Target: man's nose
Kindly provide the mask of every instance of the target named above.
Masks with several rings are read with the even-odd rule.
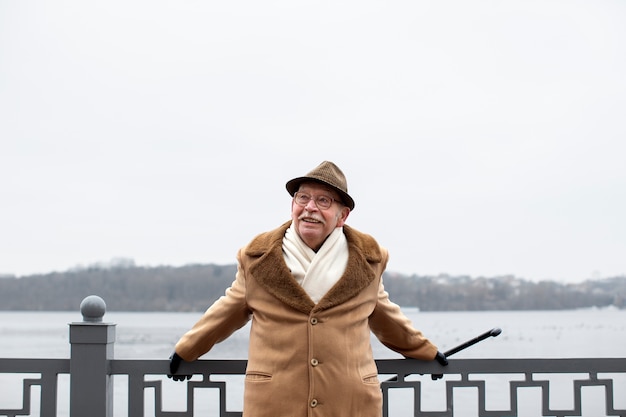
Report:
[[[307,204],[305,205],[305,209],[308,211],[318,210],[318,208],[316,204],[315,199],[311,198]]]

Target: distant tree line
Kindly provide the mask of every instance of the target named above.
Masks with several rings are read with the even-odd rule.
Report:
[[[214,301],[221,296],[234,279],[237,265],[190,265],[179,267],[138,267],[131,262],[89,266],[68,271],[21,277],[6,276],[0,277],[0,310],[25,310],[42,311],[77,310],[84,297],[94,294],[104,298],[108,311],[203,311]],[[549,310],[612,306],[626,308],[626,276],[622,276],[573,284],[558,283],[551,281],[533,282],[510,276],[488,278],[444,275],[434,276],[403,275],[389,272],[384,275],[385,288],[394,302],[403,306],[417,307],[423,311],[527,310]]]
[[[465,311],[488,310],[556,310],[614,306],[620,308],[626,308],[626,276],[622,276],[599,280],[591,280],[575,284],[550,281],[533,282],[510,276],[488,278],[455,277],[445,275],[435,276],[407,276],[392,274],[387,274],[384,278],[385,287],[394,301],[400,305],[418,307],[423,311]]]
[[[156,267],[103,267],[93,266],[83,269],[17,278],[8,278],[0,279],[0,310],[37,310],[41,311],[78,310],[81,301],[88,295],[98,295],[106,301],[108,311],[203,311],[225,291],[235,278],[236,265],[221,266],[215,265],[188,265],[181,267],[160,266]]]

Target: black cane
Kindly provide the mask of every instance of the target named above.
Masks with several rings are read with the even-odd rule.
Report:
[[[462,344],[447,351],[443,353],[446,357],[446,358],[477,343],[489,337],[496,337],[503,331],[499,328],[494,328],[470,340],[463,343]]]
[[[490,337],[496,337],[503,331],[499,328],[494,328],[480,335],[457,346],[443,353],[446,358],[477,343]],[[397,377],[393,377],[385,381],[386,382],[397,381]],[[442,375],[437,375],[437,378],[433,374],[433,379],[441,378]]]

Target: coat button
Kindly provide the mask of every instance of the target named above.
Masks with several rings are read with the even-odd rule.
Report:
[[[312,317],[310,320],[310,322],[313,326],[314,325],[318,324],[318,319],[316,317]]]
[[[313,408],[317,406],[318,405],[318,401],[315,399],[313,399],[312,401],[311,399],[310,406]]]
[[[312,366],[318,366],[319,362],[317,359],[313,358],[312,360],[311,358],[311,362],[310,360]]]

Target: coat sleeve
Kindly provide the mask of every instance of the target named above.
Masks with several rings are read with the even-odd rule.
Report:
[[[176,353],[186,361],[194,361],[206,353],[217,343],[221,342],[238,329],[242,327],[250,320],[251,314],[246,302],[246,295],[245,274],[239,261],[235,280],[222,297],[215,301],[192,328],[180,338],[175,347]]]
[[[382,343],[389,348],[407,357],[425,360],[433,360],[438,350],[436,346],[432,343],[418,330],[414,328],[410,320],[401,310],[399,306],[391,301],[387,292],[385,291],[381,277],[379,286],[376,306],[369,320],[371,330]]]

